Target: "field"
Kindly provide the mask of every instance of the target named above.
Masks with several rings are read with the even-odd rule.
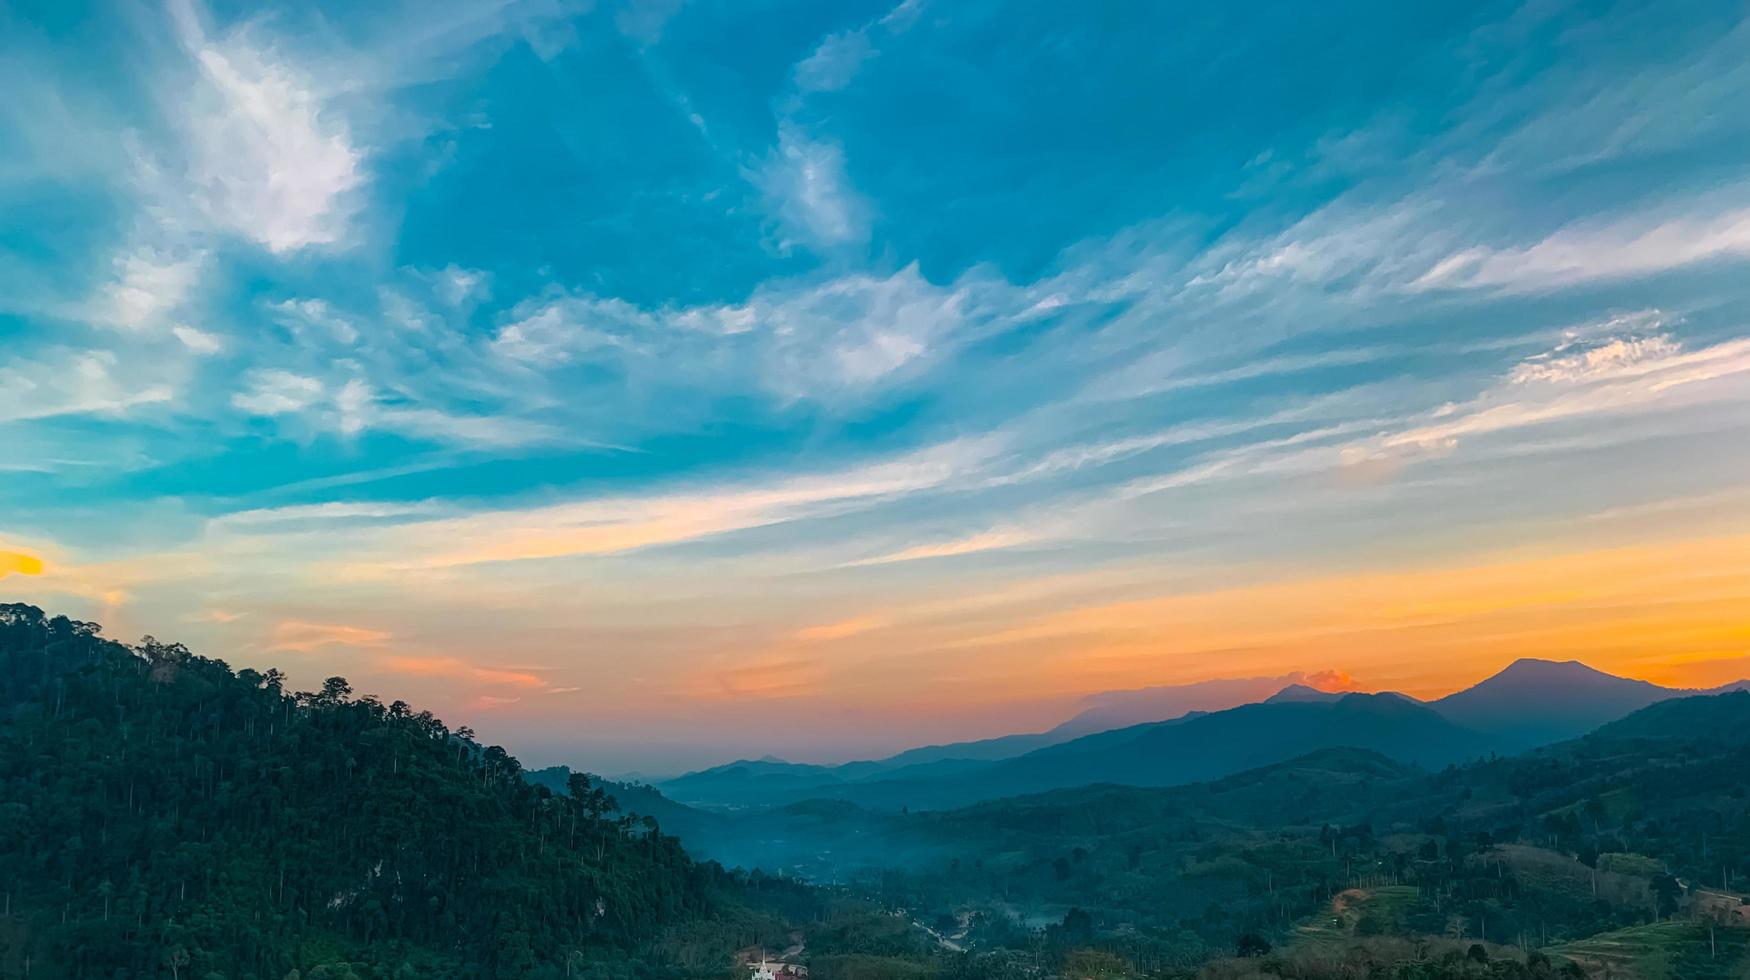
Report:
[[[1672,920],[1604,933],[1551,948],[1549,953],[1579,962],[1595,975],[1625,980],[1742,980],[1750,977],[1750,930],[1718,928],[1711,943],[1707,926],[1690,920]]]
[[[1387,923],[1398,920],[1417,900],[1420,891],[1415,887],[1400,885],[1361,889],[1348,889],[1335,896],[1327,910],[1303,922],[1296,930],[1296,944],[1341,944],[1357,936],[1357,928],[1366,919]]]

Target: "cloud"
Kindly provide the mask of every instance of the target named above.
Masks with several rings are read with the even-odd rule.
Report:
[[[1665,336],[1643,339],[1612,339],[1575,353],[1537,356],[1516,366],[1503,381],[1466,403],[1441,406],[1423,422],[1345,450],[1350,456],[1402,452],[1448,452],[1462,439],[1578,419],[1642,412],[1662,406],[1711,401],[1741,402],[1750,392],[1750,340],[1732,340],[1690,351]]]
[[[120,360],[114,352],[102,350],[74,351],[54,347],[33,359],[20,358],[0,368],[0,422],[30,420],[80,414],[121,415],[137,407],[170,402],[176,391],[166,376],[173,369],[166,365],[144,365],[137,376],[120,371]]]
[[[795,66],[795,82],[798,89],[803,92],[835,91],[844,88],[855,76],[864,63],[876,53],[865,30],[855,30],[829,36],[821,42],[810,56]]]
[[[185,324],[178,324],[172,328],[172,333],[189,351],[198,355],[208,355],[217,353],[224,348],[224,344],[218,337]]]
[[[35,576],[44,572],[44,562],[36,556],[20,552],[0,550],[0,579],[12,574]]]
[[[224,514],[208,522],[209,529],[216,531],[230,531],[240,529],[256,530],[276,528],[295,529],[302,527],[398,520],[430,515],[440,510],[440,505],[435,502],[400,502],[386,501],[332,502],[251,509]]]
[[[787,249],[797,244],[825,248],[854,244],[868,240],[871,207],[848,182],[842,148],[834,143],[810,138],[797,123],[786,121],[779,125],[777,146],[749,178],[762,193],[780,231],[779,247]]]
[[[379,630],[346,625],[287,620],[275,624],[268,646],[273,650],[289,652],[309,652],[330,647],[379,647],[390,641],[391,635]]]
[[[315,343],[329,342],[343,346],[351,346],[359,340],[359,330],[350,320],[334,311],[326,301],[318,299],[288,299],[267,305],[278,321],[296,334],[302,334],[308,331],[319,331],[321,336],[308,338]]]
[[[976,447],[949,443],[894,459],[831,474],[790,478],[767,485],[750,485],[705,491],[606,498],[541,507],[480,513],[384,529],[383,553],[394,556],[385,570],[410,567],[430,568],[579,556],[603,556],[695,541],[730,532],[831,515],[944,484],[980,454]]]
[[[491,342],[491,349],[502,357],[525,364],[551,368],[598,351],[608,358],[631,346],[634,332],[658,329],[661,325],[658,317],[620,300],[582,296],[564,298],[521,309],[514,320],[501,326]]]
[[[1327,669],[1301,675],[1301,682],[1309,686],[1329,693],[1358,690],[1360,683],[1347,671],[1335,669]]]
[[[1732,209],[1719,213],[1662,218],[1636,216],[1600,223],[1584,223],[1563,228],[1532,244],[1518,247],[1474,246],[1444,257],[1409,286],[1413,289],[1483,288],[1514,292],[1553,290],[1590,282],[1640,277],[1704,262],[1750,256],[1750,209]]]
[[[847,638],[881,628],[888,624],[884,618],[875,616],[861,616],[850,619],[808,627],[796,631],[795,638],[799,641],[808,643],[817,642],[827,642]]]
[[[1014,528],[999,528],[980,533],[948,540],[915,545],[898,551],[848,563],[847,567],[880,565],[981,553],[1018,547],[1039,541],[1041,536],[1035,532]]]
[[[849,274],[816,282],[763,284],[743,303],[647,308],[587,294],[546,296],[518,305],[490,340],[489,351],[520,374],[531,371],[563,377],[568,368],[612,371],[618,388],[672,393],[670,405],[696,405],[700,395],[743,397],[752,385],[786,402],[805,399],[831,403],[893,383],[1001,324],[1002,311],[1016,299],[1004,285],[972,278],[943,287],[927,281],[914,263],[887,275]]]
[[[215,608],[209,608],[183,615],[182,619],[189,622],[226,624],[237,621],[246,617],[247,613],[237,612]]]
[[[529,672],[477,666],[455,657],[407,656],[388,656],[379,661],[384,668],[401,673],[465,679],[490,684],[530,688],[545,688],[549,685],[543,677]]]
[[[365,178],[363,152],[354,146],[346,122],[319,96],[317,84],[302,68],[243,29],[217,39],[207,37],[193,8],[185,0],[172,8],[195,72],[195,80],[173,100],[173,110],[181,113],[187,185],[202,214],[215,226],[256,242],[276,254],[344,242]]]
[[[242,411],[261,416],[274,416],[300,412],[316,404],[324,396],[324,384],[318,379],[278,369],[255,369],[247,375],[249,390],[232,395],[231,404]]]
[[[690,681],[680,693],[683,697],[707,701],[730,700],[763,700],[795,698],[818,692],[825,677],[825,667],[820,661],[811,659],[768,659],[710,672]]]
[[[91,317],[96,323],[128,330],[141,330],[161,325],[167,316],[183,306],[192,292],[205,265],[206,255],[201,252],[179,252],[147,247],[122,252],[113,259],[115,277],[102,288],[92,307]]]
[[[1662,334],[1644,338],[1620,337],[1575,353],[1565,353],[1565,348],[1528,359],[1515,367],[1508,379],[1513,383],[1524,384],[1543,382],[1577,382],[1608,375],[1637,365],[1669,359],[1680,352],[1680,345],[1669,336]]]

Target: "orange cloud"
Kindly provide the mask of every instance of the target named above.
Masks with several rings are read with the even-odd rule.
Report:
[[[1320,691],[1337,692],[1358,690],[1361,686],[1349,672],[1342,670],[1323,670],[1306,674],[1301,682]]]
[[[1040,539],[1037,534],[1011,529],[999,529],[953,540],[921,544],[891,553],[848,563],[846,567],[856,567],[897,563],[936,558],[961,556],[1011,548],[1036,542]]]
[[[796,639],[805,642],[823,642],[847,638],[881,628],[886,625],[886,620],[875,616],[863,616],[832,623],[823,624],[798,630],[795,635]]]
[[[42,574],[45,566],[41,559],[26,553],[10,551],[0,551],[0,579],[9,574],[16,574],[36,576]]]
[[[384,667],[404,673],[427,676],[462,678],[490,684],[536,688],[547,688],[547,681],[534,673],[475,666],[455,657],[389,656],[380,661]]]
[[[390,634],[382,631],[345,625],[316,623],[288,620],[276,624],[269,645],[271,649],[294,652],[306,652],[330,646],[355,647],[378,647],[390,640]]]
[[[792,698],[821,693],[825,670],[818,660],[793,659],[762,662],[733,667],[700,676],[686,686],[683,695],[700,700],[724,700]]]

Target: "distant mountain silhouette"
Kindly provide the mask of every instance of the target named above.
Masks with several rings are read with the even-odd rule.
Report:
[[[923,806],[926,791],[949,796],[939,785],[873,784],[843,792],[868,794],[865,799],[814,800],[732,814],[712,814],[728,823],[681,835],[689,847],[730,864],[806,870],[820,876],[873,867],[926,867],[977,856],[1013,855],[1030,846],[1036,855],[1060,854],[1065,834],[1087,839],[1170,841],[1189,824],[1243,826],[1410,824],[1511,787],[1531,803],[1526,818],[1535,821],[1593,797],[1604,782],[1659,788],[1641,797],[1647,806],[1717,807],[1720,798],[1742,784],[1743,746],[1750,746],[1750,692],[1665,699],[1579,738],[1447,773],[1410,765],[1396,753],[1353,747],[1320,748],[1202,782],[1153,786],[1183,759],[1169,756],[1141,776],[1087,771],[1087,783],[979,800],[963,807]],[[1033,763],[1084,764],[1092,750],[1140,757],[1172,748],[1159,742],[1195,735],[1200,745],[1233,741],[1232,732],[1316,733],[1312,717],[1344,727],[1362,721],[1339,738],[1421,736],[1423,762],[1450,749],[1449,736],[1466,745],[1467,737],[1410,699],[1388,695],[1297,701],[1293,691],[1281,701],[1177,720],[1173,725],[1131,727],[1032,754]],[[912,794],[912,814],[898,813],[899,794]],[[986,772],[980,792],[992,789],[997,775]],[[1258,751],[1257,742],[1235,751]]]
[[[1181,717],[1190,712],[1214,712],[1264,700],[1290,688],[1314,689],[1306,681],[1323,677],[1298,672],[1282,676],[1220,679],[1187,684],[1108,692],[1089,696],[1085,710],[1045,734],[1059,736],[1058,742],[1077,736]],[[1336,675],[1346,681],[1346,675]]]
[[[1575,661],[1553,661],[1527,658],[1515,661],[1500,672],[1471,687],[1429,703],[1430,707],[1455,723],[1495,737],[1502,751],[1514,752],[1576,737],[1648,706],[1667,699],[1704,692],[1675,689],[1605,673]],[[1722,691],[1743,686],[1743,681],[1715,690]]]
[[[1303,684],[1291,684],[1265,699],[1264,703],[1305,702],[1330,702],[1345,696],[1341,693],[1326,692]]]
[[[662,782],[659,788],[667,798],[682,802],[700,802],[733,805],[774,805],[805,798],[813,793],[844,781],[844,777],[835,771],[837,767],[800,764],[762,759],[758,760],[742,760],[690,773]]]
[[[1418,702],[1396,694],[1346,694],[1330,700],[1291,700],[1254,704],[1089,735],[1008,760],[985,763],[960,762],[951,770],[907,766],[882,777],[815,786],[815,794],[875,808],[946,809],[989,799],[1102,783],[1138,786],[1172,786],[1216,778],[1294,758],[1319,749],[1349,748],[1375,751],[1401,763],[1436,767],[1488,754],[1487,738],[1458,726]]]
[[[663,792],[676,801],[735,806],[776,805],[845,783],[900,779],[907,780],[958,773],[985,763],[1011,759],[1090,735],[1179,720],[1258,701],[1294,688],[1322,694],[1304,683],[1308,674],[1295,673],[1282,676],[1230,679],[1102,693],[1088,697],[1083,711],[1050,730],[914,748],[883,759],[858,761],[831,766],[790,763],[769,755],[757,760],[740,760],[660,781]]]
[[[1372,749],[1401,762],[1435,767],[1487,753],[1487,740],[1411,700],[1395,694],[1346,694],[1331,700],[1291,700],[1246,705],[1179,721],[1133,728],[1133,737],[1118,739],[1115,732],[1101,733],[997,764],[988,770],[965,773],[921,805],[943,805],[944,800],[971,800],[1102,782],[1143,786],[1169,786],[1211,779],[1286,760],[1323,748]]]
[[[781,806],[812,798],[846,800],[877,808],[943,808],[994,798],[1105,782],[1141,786],[1166,786],[1217,778],[1324,748],[1370,749],[1402,762],[1434,767],[1493,753],[1510,754],[1577,737],[1656,703],[1697,693],[1611,675],[1576,662],[1522,659],[1474,686],[1425,704],[1400,694],[1330,693],[1302,682],[1303,675],[1215,682],[1099,695],[1086,711],[1050,731],[915,749],[885,759],[828,766],[794,764],[772,759],[736,762],[662,782],[662,793],[682,803],[742,807]],[[1188,704],[1216,704],[1251,691],[1257,701],[1214,711],[1187,709],[1161,720],[1160,712]],[[1135,716],[1148,720],[1083,732],[1082,728]],[[1714,691],[1744,689],[1743,680]]]

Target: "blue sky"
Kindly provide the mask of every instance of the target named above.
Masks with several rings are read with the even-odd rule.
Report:
[[[1049,724],[1097,690],[1236,676],[1343,670],[1363,685],[1437,694],[1521,654],[1562,654],[1673,683],[1750,674],[1750,632],[1727,610],[1750,592],[1750,400],[1749,32],[1740,4],[1469,4],[621,3],[171,4],[0,6],[0,520],[0,593],[104,622],[114,634],[174,636],[238,664],[279,664],[305,685],[342,672],[362,688],[421,699],[538,760],[657,770],[766,751],[821,760]]]

